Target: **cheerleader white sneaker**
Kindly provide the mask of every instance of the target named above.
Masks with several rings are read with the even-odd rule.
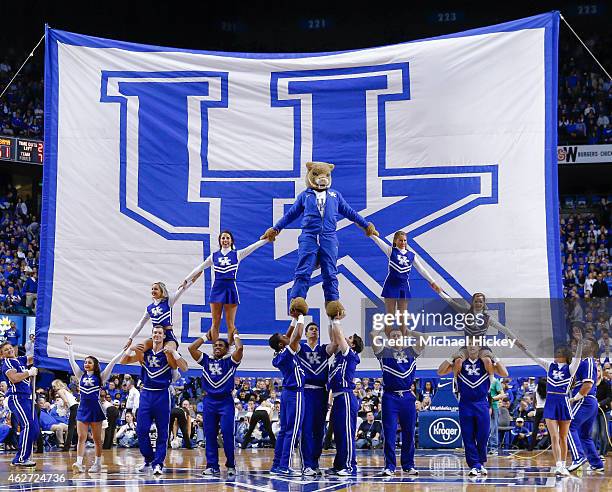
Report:
[[[73,463],[72,468],[75,473],[83,473],[85,472],[85,468],[83,464],[78,463],[74,462],[76,463]]]
[[[94,463],[88,470],[89,473],[96,473],[101,472],[102,468],[100,463]]]

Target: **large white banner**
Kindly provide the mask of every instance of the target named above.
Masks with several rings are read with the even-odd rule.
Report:
[[[495,298],[560,298],[556,181],[556,70],[558,14],[552,13],[468,32],[392,46],[336,53],[300,54],[214,53],[139,45],[51,30],[47,31],[45,155],[41,277],[37,324],[38,362],[50,367],[66,367],[63,335],[70,335],[80,358],[90,353],[107,362],[118,351],[150,302],[150,283],[163,280],[173,291],[189,271],[218,248],[217,238],[221,230],[232,230],[238,249],[251,244],[284,213],[304,187],[305,161],[334,162],[333,187],[389,240],[401,228],[409,233],[409,245],[447,293],[464,299],[477,290]],[[236,323],[246,343],[243,371],[271,371],[272,350],[266,344],[270,333],[286,330],[288,298],[297,257],[298,220],[271,245],[264,246],[241,263],[237,280],[240,299]],[[356,225],[344,220],[338,223],[340,296],[349,313],[343,324],[349,334],[360,329],[363,300],[377,301],[387,272],[387,259]],[[185,345],[210,327],[210,270],[174,306],[173,327],[187,357]],[[505,321],[530,342],[553,336],[549,328],[536,329],[517,323],[519,312],[505,309]],[[320,322],[324,304],[319,271],[313,276],[308,297],[312,319]],[[412,297],[436,296],[415,270],[411,281]],[[377,361],[364,357],[360,370],[376,369]],[[433,369],[434,362],[425,362],[418,369]],[[140,336],[149,336],[150,326]]]

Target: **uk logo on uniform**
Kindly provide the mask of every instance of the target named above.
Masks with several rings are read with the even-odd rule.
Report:
[[[395,360],[399,363],[407,363],[408,361],[406,354],[402,351],[398,352],[395,352],[394,355]]]
[[[94,386],[95,382],[93,377],[89,376],[82,378],[82,382],[83,386]]]
[[[562,371],[557,370],[553,370],[553,371],[552,375],[553,379],[560,380],[564,378],[564,375]]]
[[[312,352],[310,352],[305,354],[310,364],[314,365],[318,365],[322,362],[321,361],[319,354]]]
[[[474,365],[466,365],[466,370],[469,376],[480,376],[480,368]]]
[[[212,376],[217,375],[217,376],[222,374],[222,370],[219,364],[217,363],[210,363],[209,366],[209,371]]]
[[[158,368],[160,367],[160,363],[159,359],[155,356],[148,356],[147,361],[149,367],[154,368]]]

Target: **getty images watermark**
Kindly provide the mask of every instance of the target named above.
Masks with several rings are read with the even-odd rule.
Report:
[[[387,347],[391,348],[422,347],[454,347],[473,346],[485,348],[514,348],[516,340],[512,338],[497,339],[486,336],[486,328],[487,320],[485,315],[481,313],[444,313],[396,311],[395,313],[377,313],[372,316],[372,343],[374,347],[381,348]],[[388,337],[383,330],[388,326],[392,327],[403,326],[414,334],[400,336],[396,330],[395,335]],[[427,326],[432,326],[446,328],[455,332],[452,336],[427,334]]]

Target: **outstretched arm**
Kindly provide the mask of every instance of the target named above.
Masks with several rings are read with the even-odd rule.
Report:
[[[189,283],[194,283],[204,270],[212,266],[212,255],[209,255],[205,260],[196,267],[186,276],[181,285],[184,286]]]
[[[500,323],[496,320],[491,318],[489,318],[489,325],[500,332],[503,333],[509,338],[513,339],[518,340],[518,337],[511,329]]]
[[[328,334],[330,339],[330,343],[326,345],[326,351],[329,356],[330,356],[336,352],[338,348],[338,346],[334,339],[332,328],[333,328],[332,321],[333,323],[332,319],[329,319],[328,326]]]
[[[192,276],[188,276],[173,294],[170,295],[168,301],[171,308],[178,300],[197,280],[202,274],[202,270],[197,272]]]
[[[273,227],[278,233],[303,213],[304,207],[303,201],[304,199],[304,192],[302,192],[291,207],[277,223]]]
[[[544,368],[547,372],[552,362],[535,356],[531,351],[524,346],[525,345],[519,344],[521,345],[517,345],[526,355],[543,368]]]
[[[113,357],[101,374],[101,381],[103,385],[108,379],[112,373],[113,368],[122,356],[125,355],[125,351],[123,350]]]
[[[429,283],[433,290],[434,290],[438,293],[441,293],[441,289],[436,283],[432,276],[419,259],[415,255],[413,262],[413,264],[417,270]]]
[[[238,260],[239,262],[264,245],[270,242],[266,239],[262,240],[259,240],[243,249],[238,250],[237,253]]]
[[[78,379],[83,375],[83,371],[79,367],[75,360],[71,338],[65,335],[64,340],[68,347],[69,362],[73,372],[74,376]]]
[[[390,245],[381,238],[377,236],[373,235],[374,236],[370,236],[370,237],[381,250],[385,253],[387,257],[391,257],[390,256],[392,252],[392,246]]]
[[[463,299],[457,299],[451,298],[444,290],[439,292],[441,298],[446,302],[456,311],[460,313],[467,313],[470,308],[470,304]]]
[[[338,193],[338,212],[344,217],[354,222],[363,228],[367,230],[369,224],[364,218],[349,205],[340,193]]]
[[[150,318],[148,311],[147,312],[146,310],[141,319],[133,330],[128,340],[124,346],[124,350],[125,350],[130,347],[134,339],[140,332],[144,326]]]

